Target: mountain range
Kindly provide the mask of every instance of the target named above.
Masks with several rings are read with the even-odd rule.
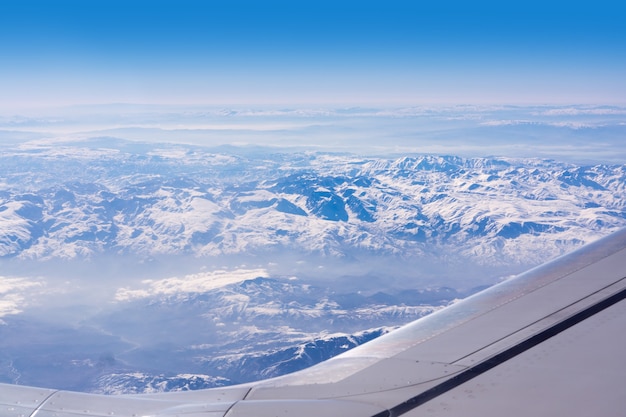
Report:
[[[0,381],[6,382],[112,394],[194,389],[227,385],[277,376],[307,367],[338,354],[387,332],[395,326],[415,320],[477,290],[476,288],[464,293],[445,287],[424,290],[379,292],[366,296],[357,292],[338,292],[330,287],[318,287],[296,280],[258,277],[204,291],[148,296],[123,302],[89,315],[78,309],[72,310],[73,320],[55,320],[53,311],[39,314],[32,311],[5,316],[0,329]]]
[[[150,256],[181,254],[208,256],[289,250],[339,257],[363,253],[390,254],[410,257],[438,253],[453,254],[488,264],[538,263],[594,239],[626,224],[625,191],[626,165],[579,166],[550,160],[440,156],[364,157],[350,154],[284,153],[251,149],[214,149],[177,145],[156,146],[105,138],[73,143],[35,143],[4,149],[0,157],[0,257],[38,260],[92,257],[104,253]]]
[[[473,158],[445,155],[365,155],[254,147],[213,147],[144,143],[106,137],[81,140],[34,140],[0,145],[0,264],[5,272],[0,277],[0,381],[104,393],[131,393],[205,388],[276,376],[309,366],[436,310],[516,272],[567,252],[626,225],[626,164],[581,165],[545,159],[491,157]]]

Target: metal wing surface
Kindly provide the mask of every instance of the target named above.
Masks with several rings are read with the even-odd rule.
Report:
[[[379,417],[388,416],[556,416],[623,416],[626,411],[626,274],[626,230],[622,230],[556,260],[522,274],[309,369],[281,377],[238,386],[188,392],[139,395],[106,396],[0,384],[0,416],[45,417],[107,416],[254,417],[294,416],[298,417],[331,416]]]

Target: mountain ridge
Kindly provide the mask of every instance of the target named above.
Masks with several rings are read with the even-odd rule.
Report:
[[[340,257],[355,251],[411,256],[447,252],[493,264],[541,262],[626,225],[626,165],[604,165],[582,166],[539,159],[477,158],[426,155],[390,158],[304,152],[299,154],[262,153],[256,156],[218,154],[201,147],[161,145],[135,151],[121,142],[106,148],[99,142],[52,147],[19,148],[2,153],[0,173],[5,178],[0,195],[0,257],[24,259],[74,259],[108,253],[146,255],[184,254],[202,257],[292,248],[305,252]]]

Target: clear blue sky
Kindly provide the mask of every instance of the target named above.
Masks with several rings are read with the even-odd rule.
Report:
[[[532,1],[464,2],[376,1],[206,1],[58,0],[54,1],[8,0],[0,3],[0,108],[97,103],[232,104],[336,104],[340,105],[444,103],[623,104],[626,100],[626,7],[617,1],[569,2]]]

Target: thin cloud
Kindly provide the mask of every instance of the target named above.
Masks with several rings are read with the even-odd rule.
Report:
[[[35,288],[41,288],[44,284],[38,281],[34,281],[24,278],[13,278],[0,276],[0,325],[5,323],[1,318],[8,315],[13,315],[21,313],[27,302],[29,292]]]
[[[118,289],[115,295],[115,301],[121,302],[157,296],[171,296],[184,295],[196,293],[201,293],[228,285],[259,277],[269,277],[268,272],[264,269],[236,269],[234,270],[220,270],[186,275],[182,277],[174,277],[158,280],[145,280],[141,282],[142,286],[139,288],[122,288]]]

